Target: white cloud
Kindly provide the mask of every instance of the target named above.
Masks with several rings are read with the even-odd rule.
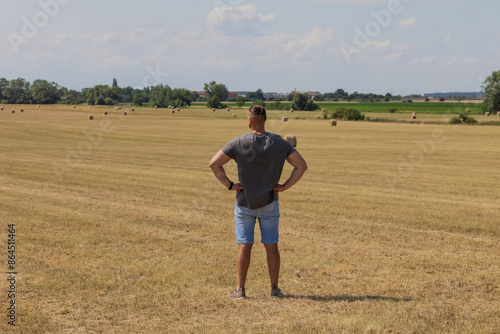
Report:
[[[416,43],[397,43],[399,44],[394,44],[393,48],[396,50],[403,51],[405,51],[417,48],[418,46],[418,44]]]
[[[417,21],[415,17],[411,17],[410,19],[403,21],[402,20],[398,26],[398,29],[403,29],[412,27],[416,25],[417,23]]]
[[[305,58],[309,54],[313,48],[316,56],[325,52],[323,46],[327,43],[332,40],[333,36],[333,28],[328,28],[323,31],[315,26],[308,35],[304,36],[303,38],[299,36],[291,40],[287,43],[282,45],[283,50],[291,53],[296,60]]]
[[[270,14],[264,15],[258,14],[258,19],[259,17],[260,22],[265,23],[273,22],[273,23],[277,22],[277,16],[274,14]]]
[[[401,52],[394,52],[389,54],[377,57],[371,62],[373,64],[371,65],[388,64],[393,63],[402,57],[403,53]]]
[[[385,40],[387,41],[380,42],[376,41],[372,41],[367,44],[367,47],[371,47],[369,46],[379,49],[383,49],[388,47],[391,46],[392,42],[389,40]]]
[[[451,35],[447,35],[446,37],[445,35],[444,41],[443,41],[445,45],[449,44],[451,41]]]
[[[236,70],[242,67],[243,63],[239,61],[232,59],[220,59],[216,57],[211,57],[202,61],[201,64],[204,67],[219,71],[228,72]]]
[[[257,15],[257,7],[254,5],[242,5],[244,6],[228,7],[224,7],[220,6],[216,7],[211,11],[207,15],[207,22],[210,27],[217,26],[227,21],[232,21],[249,20],[254,19]]]
[[[448,65],[452,66],[457,65],[466,65],[478,62],[478,58],[474,57],[470,57],[466,58],[464,57],[457,57],[459,56],[452,58],[448,63]]]
[[[410,64],[423,65],[428,65],[432,63],[434,59],[432,58],[434,57],[427,56],[429,57],[415,58],[410,61]]]
[[[212,30],[217,29],[224,32],[229,35],[253,34],[259,34],[263,24],[273,23],[277,22],[277,16],[274,14],[262,14],[258,13],[257,6],[249,4],[247,5],[221,7],[223,6],[216,7],[207,14],[206,18],[208,27]]]

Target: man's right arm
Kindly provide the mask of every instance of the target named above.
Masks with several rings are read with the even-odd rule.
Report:
[[[278,193],[287,190],[297,183],[301,178],[307,169],[307,163],[303,158],[298,151],[296,151],[290,155],[285,159],[294,167],[288,180],[282,185],[279,184],[273,189],[275,193]]]
[[[223,166],[232,159],[221,150],[219,150],[213,157],[210,162],[209,165],[217,179],[227,188],[229,188],[231,183],[230,179],[227,176],[223,167]],[[240,182],[235,182],[231,190],[241,191],[243,188]]]

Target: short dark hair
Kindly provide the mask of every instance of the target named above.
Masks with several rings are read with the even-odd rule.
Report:
[[[259,105],[254,105],[247,111],[252,115],[252,119],[255,120],[259,120],[259,119],[264,121],[267,120],[267,116],[266,109],[263,107]]]

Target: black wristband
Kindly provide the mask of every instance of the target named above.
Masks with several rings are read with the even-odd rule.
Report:
[[[232,190],[234,184],[231,180],[230,187],[229,185],[228,190]]]

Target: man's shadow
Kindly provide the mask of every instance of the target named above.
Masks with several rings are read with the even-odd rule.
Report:
[[[349,302],[364,301],[368,300],[379,301],[404,302],[412,301],[412,299],[406,298],[400,298],[377,296],[368,295],[364,296],[338,295],[334,296],[332,295],[328,296],[308,295],[298,295],[288,294],[284,296],[284,298],[297,299],[307,299],[315,301],[326,301]]]

